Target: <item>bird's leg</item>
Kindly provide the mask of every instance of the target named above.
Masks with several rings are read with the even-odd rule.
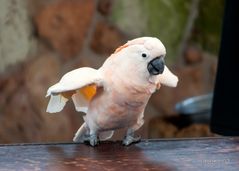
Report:
[[[139,142],[141,138],[140,136],[136,136],[135,138],[134,134],[134,130],[131,128],[130,127],[127,131],[126,135],[122,143],[123,145],[127,146],[133,143]]]
[[[90,131],[90,134],[85,136],[84,139],[85,142],[90,142],[88,143],[92,146],[94,146],[98,145],[99,141],[98,135],[97,132],[94,132]]]

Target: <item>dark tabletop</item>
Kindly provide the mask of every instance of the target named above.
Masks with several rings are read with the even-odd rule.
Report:
[[[0,170],[50,170],[48,171],[57,170],[61,171],[66,170],[96,170],[104,171],[123,170],[123,171],[130,170],[136,171],[141,170],[163,170],[172,171],[177,170],[182,171],[186,170],[191,171],[205,170],[208,171],[212,170],[235,171],[239,171],[239,138],[201,138],[199,139],[175,139],[143,140],[142,142],[126,147],[122,146],[120,142],[105,142],[96,147],[92,147],[82,144],[67,143],[53,144],[28,144],[6,145],[0,145]]]

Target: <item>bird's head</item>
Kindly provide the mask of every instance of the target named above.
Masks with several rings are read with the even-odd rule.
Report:
[[[165,65],[164,59],[166,55],[166,50],[164,46],[160,40],[156,38],[152,37],[142,37],[140,38],[134,39],[130,41],[116,49],[113,55],[111,56],[113,64],[115,67],[115,71],[125,75],[130,79],[137,80],[142,82],[152,80],[152,78],[162,77],[162,84],[165,84],[169,86],[177,86],[177,77],[170,72]],[[170,81],[170,84],[166,83]],[[166,76],[168,78],[163,78]],[[169,79],[169,81],[165,80]]]
[[[145,68],[145,63],[147,66],[147,70],[149,75],[156,75],[161,74],[163,73],[165,64],[164,59],[166,54],[166,50],[164,46],[160,40],[156,38],[148,37],[141,37],[143,38],[138,38],[130,41],[123,46],[128,46],[128,49],[129,53],[135,56],[135,58],[134,62],[138,62],[137,63],[138,66],[143,65]],[[131,60],[133,59],[129,57],[130,61]]]

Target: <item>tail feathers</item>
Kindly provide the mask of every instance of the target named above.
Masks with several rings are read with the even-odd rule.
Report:
[[[100,132],[99,137],[100,140],[103,141],[110,139],[113,135],[114,133],[114,131],[103,131],[105,132]]]
[[[68,100],[68,99],[59,94],[60,95],[51,95],[50,101],[49,101],[46,112],[50,113],[54,113],[59,112],[63,109],[65,105]]]
[[[79,142],[83,143],[84,141],[84,137],[87,131],[86,128],[86,124],[85,121],[75,134],[74,138],[73,139],[74,142]]]

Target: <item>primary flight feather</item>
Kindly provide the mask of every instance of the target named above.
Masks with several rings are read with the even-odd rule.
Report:
[[[123,142],[124,145],[128,145],[134,142],[139,141],[140,137],[134,137],[134,132],[140,128],[144,122],[143,118],[146,105],[150,97],[156,90],[160,88],[161,84],[172,87],[176,87],[178,80],[177,76],[171,73],[164,63],[164,59],[166,54],[166,49],[159,39],[151,37],[141,37],[130,41],[116,49],[114,53],[109,57],[99,69],[95,69],[87,67],[80,68],[67,73],[63,76],[59,82],[49,88],[46,97],[50,96],[50,100],[47,108],[47,112],[52,113],[60,112],[64,107],[69,98],[73,100],[76,110],[81,111],[86,113],[83,124],[76,133],[73,141],[80,142],[89,141],[90,145],[94,146],[98,144],[99,140],[105,140],[110,138],[113,134],[114,130],[127,127],[127,132]]]

